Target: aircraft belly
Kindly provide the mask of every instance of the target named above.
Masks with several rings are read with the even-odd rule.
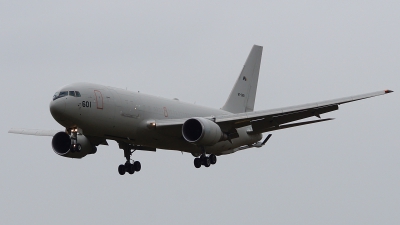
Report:
[[[136,144],[141,145],[152,147],[159,149],[173,150],[191,153],[201,153],[201,147],[190,143],[186,141],[181,137],[176,137],[158,133],[147,129],[148,130],[143,130],[138,134]],[[262,136],[258,134],[256,135],[250,135],[246,132],[248,128],[244,128],[238,129],[239,138],[231,139],[232,143],[228,141],[222,141],[212,146],[205,146],[206,152],[210,154],[214,154],[219,155],[224,151],[229,150],[245,145],[249,145],[261,140]]]

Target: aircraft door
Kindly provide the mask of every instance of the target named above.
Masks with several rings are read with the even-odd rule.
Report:
[[[102,93],[98,90],[94,90],[95,95],[96,99],[96,103],[97,109],[103,109],[103,98]]]

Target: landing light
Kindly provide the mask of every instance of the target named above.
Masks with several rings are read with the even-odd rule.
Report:
[[[153,121],[148,121],[147,124],[147,128],[152,129],[154,129],[156,127],[156,123]]]

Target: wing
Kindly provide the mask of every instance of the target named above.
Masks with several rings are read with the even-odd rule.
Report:
[[[228,133],[233,138],[235,137],[236,129],[242,127],[251,126],[251,130],[247,131],[250,133],[261,133],[274,130],[309,124],[317,122],[327,121],[329,119],[290,124],[287,123],[315,116],[320,118],[320,115],[326,113],[333,111],[338,110],[339,105],[351,102],[373,97],[390,93],[393,91],[389,90],[385,90],[376,92],[324,101],[307,104],[275,109],[224,115],[217,116],[208,118],[213,120],[220,126],[222,131]],[[156,120],[154,125],[156,126],[157,131],[164,132],[174,136],[181,136],[181,125],[188,119],[176,119],[172,120]]]
[[[43,136],[53,136],[57,133],[61,131],[59,130],[47,130],[31,129],[27,129],[11,128],[8,132],[8,133],[21,134],[26,135]]]
[[[322,114],[337,110],[339,109],[339,105],[351,102],[382,95],[393,92],[389,90],[384,91],[380,91],[359,95],[336,99],[301,105],[276,109],[259,111],[254,112],[220,116],[216,118],[216,122],[220,125],[221,129],[226,130],[251,125],[252,127],[252,132],[257,133],[267,132],[269,129],[278,127],[283,124],[315,116],[318,117]]]

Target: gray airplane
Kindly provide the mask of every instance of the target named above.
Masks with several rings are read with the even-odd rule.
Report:
[[[52,148],[56,154],[70,158],[80,158],[96,153],[98,145],[108,145],[107,140],[115,140],[124,152],[126,163],[119,165],[118,170],[121,175],[127,173],[132,174],[141,170],[141,162],[130,159],[132,154],[135,150],[154,151],[160,149],[173,150],[191,153],[194,157],[194,165],[197,169],[202,166],[207,167],[217,162],[217,156],[234,153],[240,150],[251,148],[259,148],[265,145],[271,135],[270,133],[262,142],[262,133],[299,126],[331,120],[332,118],[321,119],[320,115],[339,109],[338,105],[393,92],[388,90],[302,105],[266,110],[254,111],[254,106],[263,47],[254,45],[236,82],[225,104],[220,109],[216,109],[182,102],[177,99],[168,99],[112,87],[89,83],[76,83],[65,86],[55,93],[50,104],[50,111],[54,119],[65,128],[66,131],[17,129],[11,129],[8,133],[43,136],[52,136]],[[294,122],[315,116],[320,119],[298,122]]]

